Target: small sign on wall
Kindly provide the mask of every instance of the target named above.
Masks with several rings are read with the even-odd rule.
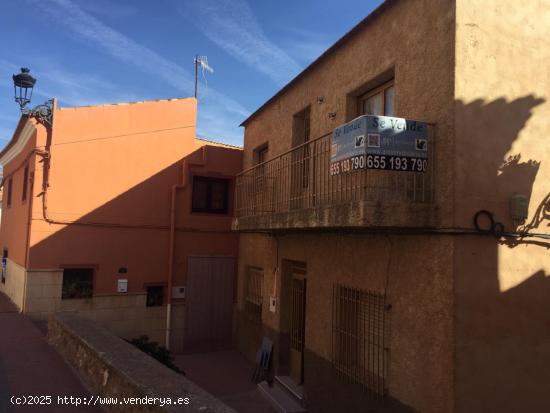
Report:
[[[272,296],[270,296],[269,303],[269,311],[273,313],[277,312],[276,311],[277,304],[277,300],[276,297]]]
[[[118,279],[117,286],[117,292],[120,293],[127,293],[128,289],[128,279]]]
[[[175,286],[173,287],[172,288],[172,298],[175,299],[184,299],[185,297],[185,286]]]

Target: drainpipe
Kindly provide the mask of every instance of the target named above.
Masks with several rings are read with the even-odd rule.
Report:
[[[23,295],[21,305],[21,312],[24,313],[26,308],[26,301],[27,279],[28,274],[27,270],[29,266],[29,254],[30,244],[29,246],[31,230],[34,190],[34,180],[33,178],[32,190],[33,192],[28,195],[28,205],[27,218],[26,239],[25,248],[24,265],[25,269],[23,287]],[[0,187],[3,187],[7,179],[13,176],[18,171],[27,165],[33,155],[41,156],[43,163],[47,161],[49,154],[48,152],[37,149],[33,149],[17,167],[8,174],[3,176]]]
[[[202,167],[206,166],[206,145],[201,146],[201,157],[200,161],[190,162],[186,159],[183,160],[182,165],[182,182],[172,186],[171,197],[170,224],[169,249],[168,274],[168,290],[166,314],[165,348],[170,349],[171,327],[171,317],[172,297],[173,277],[174,269],[175,241],[176,217],[176,198],[178,190],[186,189],[189,176],[189,172],[190,166],[198,166]]]

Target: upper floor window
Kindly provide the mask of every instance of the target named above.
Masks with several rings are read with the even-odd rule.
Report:
[[[267,161],[268,149],[268,143],[266,143],[254,149],[254,155],[253,153],[254,160],[254,164],[260,164],[266,161]]]
[[[358,104],[359,114],[357,115],[375,115],[394,116],[394,100],[395,90],[394,81],[392,80],[360,96]]]
[[[10,207],[11,207],[12,199],[12,195],[13,179],[11,176],[8,180],[7,185],[7,206]]]
[[[228,179],[224,179],[198,176],[194,176],[193,179],[192,202],[192,212],[200,212],[224,214],[228,213],[229,181]]]
[[[28,185],[29,177],[29,165],[27,164],[24,169],[23,185],[22,194],[22,201],[25,201],[27,198]]]
[[[310,157],[310,148],[308,144],[306,144],[310,139],[311,132],[310,111],[310,107],[307,108],[293,116],[293,146],[304,145],[293,154],[294,158],[292,161],[293,177],[292,179],[296,182],[301,181],[301,184],[297,185],[293,183],[293,187],[296,191],[301,187],[303,190],[309,186],[310,175],[309,172],[311,158]]]
[[[310,107],[307,108],[298,113],[293,116],[293,146],[297,146],[306,142],[310,141]]]

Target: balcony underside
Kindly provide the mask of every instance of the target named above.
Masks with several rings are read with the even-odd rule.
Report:
[[[284,232],[314,230],[364,230],[386,228],[435,228],[439,222],[438,209],[434,203],[396,203],[364,201],[355,201],[343,204],[327,205],[266,214],[238,217],[233,220],[233,230],[241,232]]]

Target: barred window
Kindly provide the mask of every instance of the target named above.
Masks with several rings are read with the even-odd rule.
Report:
[[[63,270],[62,293],[62,299],[70,299],[91,298],[93,294],[93,288],[94,268],[66,268]]]
[[[147,291],[146,300],[146,307],[158,306],[163,306],[164,290],[164,286],[147,286],[146,291]]]
[[[245,299],[245,311],[257,321],[261,321],[261,317],[263,298],[263,269],[261,268],[249,266],[247,273],[247,279]]]
[[[361,385],[365,391],[370,393],[375,397],[383,397],[385,393],[385,382],[387,375],[387,341],[385,328],[387,315],[384,295],[370,291],[351,288],[336,284],[333,289],[333,308],[332,361],[338,377],[346,382]]]

